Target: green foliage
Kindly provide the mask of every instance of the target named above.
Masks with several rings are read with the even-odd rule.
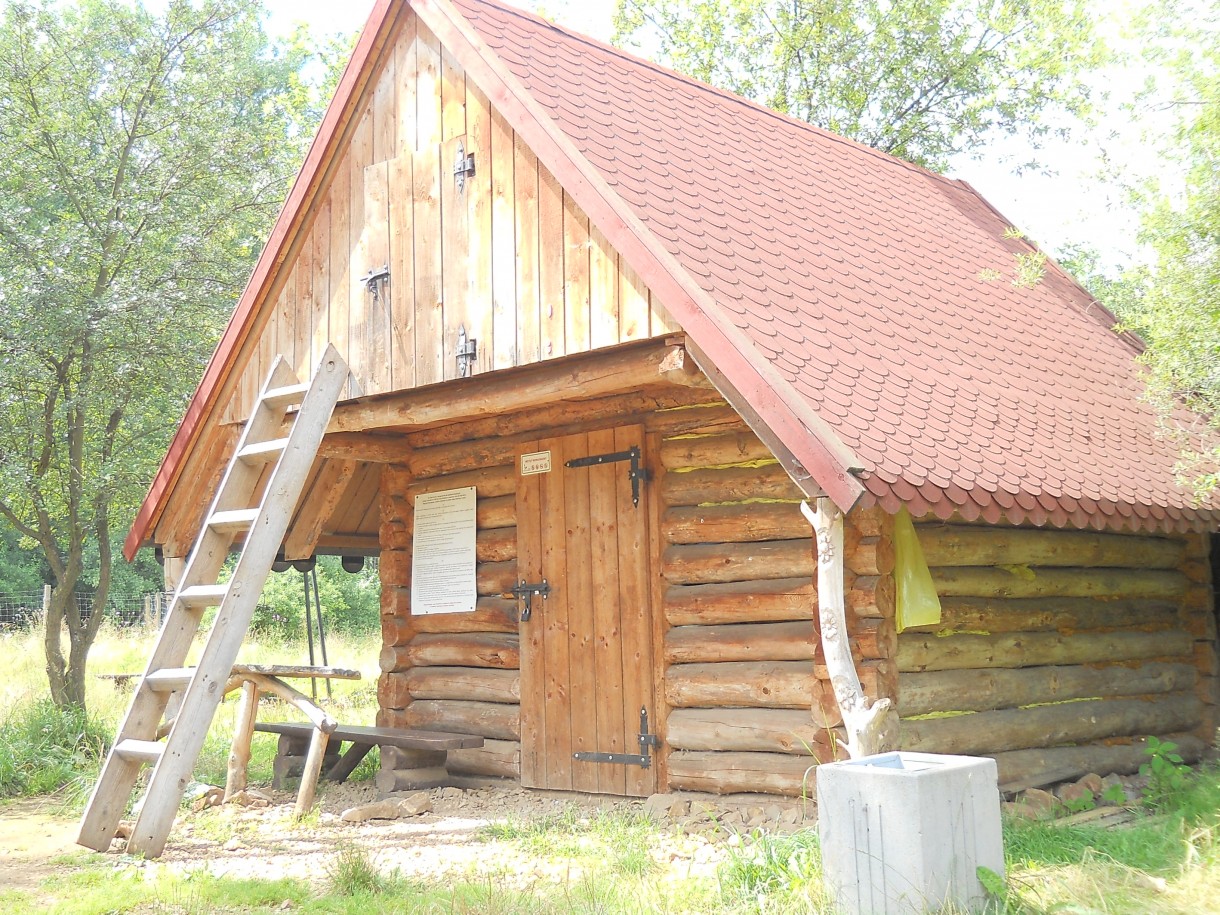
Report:
[[[483,826],[477,835],[486,840],[496,839],[516,843],[525,852],[537,856],[573,859],[594,859],[606,863],[613,873],[642,878],[653,872],[657,865],[648,852],[648,839],[656,833],[656,826],[643,813],[622,811],[601,811],[590,814],[570,805],[561,813],[527,819],[511,818]]]
[[[1139,773],[1149,779],[1145,800],[1150,806],[1161,808],[1169,805],[1186,783],[1191,770],[1183,761],[1182,757],[1177,751],[1179,746],[1171,741],[1163,741],[1153,736],[1149,736],[1145,750],[1150,759],[1139,767]]]
[[[316,563],[318,590],[326,632],[359,635],[380,631],[380,583],[375,565],[368,562],[362,571],[353,574],[342,570],[339,557],[321,555]],[[303,575],[294,569],[269,575],[260,600],[260,605],[252,622],[252,630],[261,637],[292,641],[303,639],[306,632]]]
[[[0,723],[0,797],[50,795],[69,787],[79,793],[85,781],[95,776],[100,760],[104,757],[109,731],[78,706],[58,707],[48,700],[14,706]]]
[[[47,624],[51,696],[59,703],[84,702],[84,661],[97,629],[80,619],[71,597],[84,585],[104,604],[111,581],[115,533],[126,527],[281,202],[318,112],[301,72],[309,60],[301,46],[273,48],[262,29],[259,0],[171,0],[159,16],[122,0],[81,0],[73,4],[19,0],[0,9],[0,160],[9,166],[0,171],[0,296],[0,456],[0,517],[40,551],[54,588]],[[66,659],[57,636],[66,621],[70,647]]]
[[[376,895],[384,892],[392,885],[392,881],[381,873],[368,850],[353,844],[343,846],[326,865],[325,870],[328,883],[332,892],[343,896]]]
[[[815,900],[821,898],[821,857],[816,832],[802,831],[789,836],[771,835],[759,832],[752,834],[748,843],[735,847],[730,845],[730,855],[720,872],[721,891],[727,902],[768,898],[781,909],[785,902],[796,899]]]
[[[990,868],[984,866],[980,866],[975,869],[977,877],[985,892],[992,898],[1002,902],[1008,898],[1007,885],[1003,876]]]
[[[45,562],[40,555],[22,547],[20,537],[12,528],[0,523],[0,595],[14,595],[40,593],[47,580]]]
[[[1183,455],[1181,471],[1202,496],[1217,487],[1220,453],[1215,432],[1220,426],[1220,10],[1196,0],[1149,0],[1135,24],[1144,53],[1144,65],[1152,74],[1148,87],[1133,108],[1135,118],[1152,111],[1163,115],[1153,119],[1157,131],[1143,138],[1158,160],[1157,178],[1131,191],[1132,204],[1141,212],[1141,238],[1149,257],[1114,274],[1100,269],[1100,253],[1083,246],[1069,247],[1060,261],[1120,320],[1122,329],[1134,332],[1147,344],[1141,361],[1149,368],[1150,396],[1161,406],[1166,432],[1177,440]],[[1177,409],[1184,403],[1199,415],[1190,416]],[[1199,435],[1210,427],[1213,433],[1210,442]]]
[[[867,0],[620,0],[615,16],[616,42],[643,47],[679,71],[918,164],[943,169],[953,154],[977,148],[987,134],[1024,132],[1034,138],[1050,130],[1045,115],[1054,108],[1080,115],[1090,111],[1089,94],[1080,77],[1101,63],[1106,54],[1093,28],[1092,5],[1084,0],[937,0],[904,4]]]

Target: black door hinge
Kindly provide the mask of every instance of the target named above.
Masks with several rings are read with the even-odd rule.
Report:
[[[590,752],[575,752],[572,757],[578,761],[609,764],[636,765],[646,769],[651,767],[651,751],[659,748],[660,742],[658,736],[649,732],[648,715],[645,707],[640,708],[640,732],[636,737],[642,753],[638,754]]]
[[[604,464],[625,461],[630,461],[631,465],[628,474],[632,487],[633,505],[638,507],[640,495],[640,483],[650,479],[650,473],[648,469],[641,466],[641,450],[639,446],[633,446],[625,451],[594,455],[570,460],[565,463],[565,467],[572,468],[595,466]]]

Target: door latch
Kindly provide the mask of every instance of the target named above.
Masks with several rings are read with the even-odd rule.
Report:
[[[532,615],[532,600],[534,596],[541,596],[544,601],[551,592],[550,585],[546,579],[536,583],[528,583],[523,579],[511,589],[511,592],[518,601],[524,599],[524,606],[518,619],[522,622],[528,621]]]

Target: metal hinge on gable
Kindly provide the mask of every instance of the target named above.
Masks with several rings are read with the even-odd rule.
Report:
[[[457,145],[455,161],[453,168],[453,173],[455,178],[456,188],[459,194],[464,191],[466,179],[475,177],[475,161],[473,153],[467,154],[462,143],[460,141]]]

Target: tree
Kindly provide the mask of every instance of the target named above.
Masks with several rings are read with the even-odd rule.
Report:
[[[662,61],[689,75],[921,165],[942,170],[953,155],[976,148],[988,133],[1027,131],[1033,138],[1051,129],[1044,115],[1055,106],[1077,116],[1088,110],[1088,92],[1079,77],[1104,59],[1104,50],[1094,33],[1087,0],[926,0],[906,4],[883,0],[620,0],[615,16],[616,42],[656,49]]]
[[[76,4],[11,1],[0,17],[0,296],[0,516],[42,553],[53,588],[44,639],[51,696],[57,705],[84,705],[85,660],[103,613],[82,620],[74,595],[91,588],[93,605],[104,607],[112,578],[114,539],[133,513],[284,195],[315,115],[300,71],[307,58],[300,48],[273,48],[261,28],[259,0],[170,0],[161,17],[118,0],[81,0]],[[96,575],[86,575],[87,555],[96,555]]]
[[[1143,293],[1123,317],[1147,343],[1146,360],[1155,388],[1165,402],[1178,397],[1205,418],[1215,432],[1220,430],[1220,14],[1212,7],[1197,9],[1171,2],[1155,22],[1159,23],[1161,41],[1149,42],[1150,54],[1167,68],[1176,85],[1169,103],[1178,118],[1163,155],[1181,165],[1182,186],[1154,188],[1142,218],[1142,238],[1155,252],[1155,260],[1147,270]],[[1220,482],[1220,447],[1214,434],[1208,447],[1187,440],[1188,462],[1201,493],[1213,490]]]
[[[1120,174],[1110,176],[1127,187],[1132,206],[1139,212],[1145,256],[1116,272],[1102,268],[1102,253],[1086,245],[1073,245],[1060,252],[1059,261],[1120,319],[1121,327],[1139,335],[1147,346],[1140,360],[1147,366],[1151,398],[1161,407],[1166,431],[1178,438],[1183,451],[1182,471],[1203,496],[1219,485],[1220,447],[1215,444],[1220,426],[1220,12],[1191,0],[1156,0],[1145,7],[1132,26],[1150,78],[1137,99],[1127,104],[1131,115],[1146,125],[1143,147],[1158,164],[1153,180]],[[1198,434],[1212,428],[1211,446]],[[1184,404],[1194,411],[1195,417],[1177,411]]]

